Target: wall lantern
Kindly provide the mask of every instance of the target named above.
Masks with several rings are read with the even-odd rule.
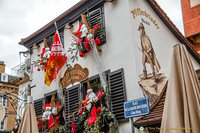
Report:
[[[113,2],[115,0],[104,0],[107,2]]]
[[[33,49],[38,49],[40,47],[39,44],[34,44],[32,48]]]
[[[72,29],[73,27],[73,26],[70,22],[66,27],[66,29]]]

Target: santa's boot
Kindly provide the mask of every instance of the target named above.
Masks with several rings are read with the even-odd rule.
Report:
[[[148,71],[144,70],[143,71],[144,74],[142,79],[146,79],[147,77],[147,72]]]

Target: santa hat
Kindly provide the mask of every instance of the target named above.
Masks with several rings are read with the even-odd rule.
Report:
[[[54,36],[54,41],[52,45],[51,54],[56,55],[64,55],[63,51],[63,47],[60,40],[58,33],[56,32]]]

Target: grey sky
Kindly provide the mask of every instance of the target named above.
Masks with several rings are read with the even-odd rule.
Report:
[[[182,16],[181,1],[182,0],[156,0],[157,2],[161,7],[167,14],[172,21],[181,32],[184,35],[183,21]]]
[[[20,62],[19,51],[24,51],[26,50],[23,46],[17,45],[21,38],[29,36],[31,34],[65,11],[80,0],[58,0],[60,1],[54,0],[18,0],[14,2],[13,0],[0,0],[0,43],[1,41],[0,48],[1,52],[0,56],[0,60],[5,61],[6,67],[6,73],[11,74],[11,68],[19,64]],[[164,10],[180,30],[183,33],[182,17],[181,10],[180,0],[156,0],[159,4]]]

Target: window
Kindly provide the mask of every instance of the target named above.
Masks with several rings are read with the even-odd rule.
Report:
[[[111,99],[111,104],[110,102],[111,110],[115,115],[116,119],[120,122],[128,121],[128,119],[125,119],[124,116],[124,103],[126,100],[125,84],[124,77],[124,70],[122,69],[120,69],[113,72],[107,71],[105,73],[107,77],[108,86],[110,91]],[[100,82],[99,77],[100,76],[96,75],[92,77],[91,77],[77,85],[75,85],[69,88],[65,89],[64,90],[64,94],[65,100],[64,107],[65,121],[77,116],[78,114],[77,109],[78,111],[79,106],[79,102],[85,99],[85,95],[87,90],[87,82],[89,81],[92,88],[94,88],[93,84],[94,85],[99,85]],[[39,99],[34,102],[34,104],[37,117],[38,115],[42,115],[43,111],[43,105],[44,107],[43,100],[44,99]],[[45,99],[46,103],[49,103],[51,98],[52,92],[51,95],[47,94],[45,95]],[[105,104],[107,103],[102,103]]]
[[[4,96],[0,96],[0,103],[2,103],[5,108],[7,105],[7,98]]]
[[[1,130],[5,130],[6,123],[6,119],[5,119],[1,122],[0,129]]]
[[[90,85],[93,90],[93,92],[97,94],[100,87],[100,90],[103,90],[103,87],[101,86],[100,79],[99,75],[96,75],[92,77],[87,79],[87,80],[82,82],[81,85],[81,100],[84,100],[85,98],[85,96],[87,92],[88,87],[87,82],[90,82]],[[108,79],[108,73],[111,71],[107,71],[105,72],[106,78],[106,82]]]
[[[44,102],[43,104],[44,99],[42,98],[34,101],[34,106],[37,118],[38,116],[42,116],[43,112],[43,110]]]
[[[122,69],[118,69],[120,70],[117,70],[108,74],[109,87],[110,91],[111,99],[111,109],[112,111],[115,115],[116,119],[120,122],[128,121],[128,119],[125,119],[124,116],[124,102],[126,102],[125,84],[124,77],[124,70]]]
[[[1,76],[1,81],[6,82],[8,82],[8,75],[4,73],[2,73]]]
[[[106,41],[106,38],[105,25],[104,13],[103,6],[100,7],[90,11],[89,14],[88,16],[87,14],[88,21],[88,25],[89,23],[90,27],[93,27],[97,24],[99,24],[101,28],[100,28],[95,37],[95,38],[99,38],[101,41],[99,45],[99,46],[103,45]]]
[[[79,104],[78,104],[80,100],[80,85],[75,85],[71,87],[64,90],[65,102],[65,116],[66,120],[67,120],[73,117],[74,116],[76,117],[78,114],[77,110],[79,106]],[[75,112],[77,113],[73,114]]]
[[[4,74],[3,76],[3,81],[7,80],[6,79],[6,76]]]
[[[110,92],[110,98],[111,102],[110,104],[112,113],[114,113],[117,120],[120,122],[128,121],[128,119],[125,119],[124,116],[124,103],[126,100],[125,84],[124,77],[124,70],[122,69],[120,69],[113,72],[107,71],[105,72],[107,77],[107,81]],[[85,97],[85,96],[87,88],[87,83],[85,82],[89,81],[91,84],[91,86],[94,82],[97,86],[98,83],[100,83],[99,77],[100,76],[96,75],[83,82],[82,81],[81,87],[82,97],[82,101]],[[106,104],[105,102],[104,104]],[[94,91],[95,93],[95,90]]]

